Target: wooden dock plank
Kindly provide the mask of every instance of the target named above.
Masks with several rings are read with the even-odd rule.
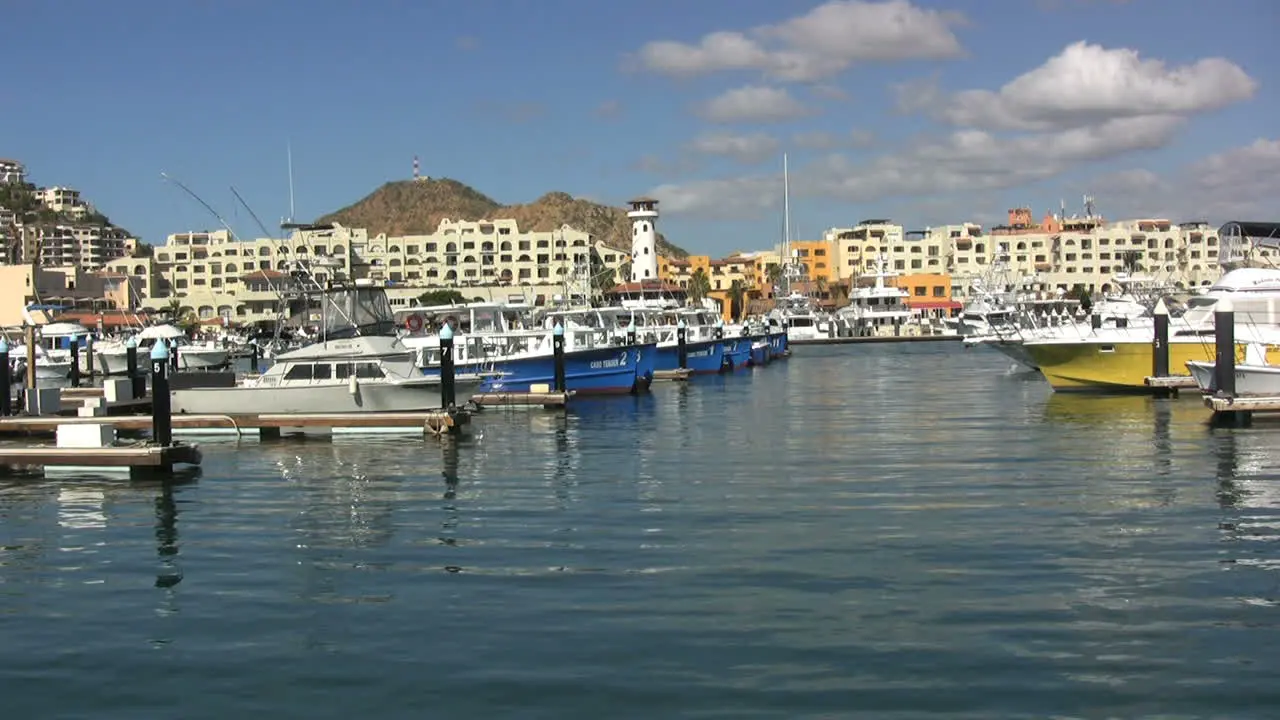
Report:
[[[117,467],[161,467],[176,464],[199,464],[202,458],[197,446],[184,444],[166,447],[142,445],[100,448],[61,448],[54,446],[16,447],[0,447],[0,466],[56,466],[63,465]]]
[[[1189,375],[1174,375],[1172,376],[1150,376],[1145,378],[1144,382],[1146,386],[1154,388],[1187,389],[1195,389],[1198,387],[1193,377]]]
[[[285,414],[235,415],[197,415],[177,414],[171,417],[173,430],[227,429],[249,430],[291,428],[395,428],[450,429],[470,424],[470,415],[463,412],[451,414],[444,411],[427,411],[423,412],[385,413]],[[119,431],[145,432],[152,428],[152,418],[148,415],[73,417],[55,416],[23,416],[0,418],[0,434],[54,434],[60,424],[109,424]]]
[[[565,407],[572,393],[565,392],[490,392],[473,394],[470,399],[481,407],[498,406],[526,406]]]
[[[1215,412],[1271,412],[1280,411],[1280,397],[1242,397],[1230,398],[1204,395],[1204,405]]]
[[[692,374],[691,370],[687,369],[658,370],[654,372],[654,381],[687,381]]]

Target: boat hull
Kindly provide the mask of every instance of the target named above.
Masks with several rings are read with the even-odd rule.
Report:
[[[656,344],[605,347],[565,352],[565,379],[566,389],[577,394],[624,394],[646,390],[652,381],[657,351]],[[554,387],[555,365],[553,356],[548,354],[504,359],[472,364],[460,364],[455,368],[457,373],[496,373],[500,376],[485,381],[481,387],[482,392],[531,392],[534,385]],[[439,366],[422,369],[423,375],[439,377]]]
[[[434,410],[443,407],[439,384],[415,383],[409,384],[368,382],[358,385],[354,394],[348,382],[297,386],[206,388],[176,390],[171,392],[172,412],[176,414],[211,414],[215,415],[404,412]],[[478,379],[455,382],[456,403],[466,402],[481,383]]]
[[[1280,396],[1280,367],[1264,365],[1238,364],[1235,369],[1235,397],[1273,397]],[[1212,361],[1188,361],[1187,367],[1202,393],[1210,393],[1216,390],[1215,372],[1216,363]]]
[[[1023,346],[1055,391],[1133,391],[1146,389],[1145,379],[1152,374],[1153,366],[1152,346],[1149,341],[1120,342],[1106,342],[1027,343]],[[1212,343],[1198,340],[1189,342],[1169,342],[1170,369],[1182,368],[1192,361],[1213,363],[1215,351]],[[1267,349],[1267,362],[1280,360],[1280,349],[1270,345]],[[1237,345],[1238,354],[1243,353],[1243,346]]]
[[[712,374],[721,372],[723,368],[725,343],[721,340],[705,340],[686,343],[686,366],[692,374]],[[679,352],[677,344],[656,347],[656,370],[673,370],[679,368]]]
[[[751,359],[751,338],[735,338],[724,341],[724,348],[723,353],[724,365],[727,370],[734,370],[748,366]]]

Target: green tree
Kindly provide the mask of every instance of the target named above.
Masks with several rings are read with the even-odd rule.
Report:
[[[437,289],[430,290],[418,296],[417,301],[420,305],[427,306],[459,304],[466,302],[464,297],[461,292],[451,289]]]
[[[731,284],[727,294],[727,298],[729,303],[730,317],[735,321],[740,320],[744,314],[747,298],[747,289],[741,280],[735,279]]]
[[[691,276],[687,290],[688,297],[691,302],[697,303],[707,296],[711,289],[711,282],[709,277],[705,268],[698,268]]]

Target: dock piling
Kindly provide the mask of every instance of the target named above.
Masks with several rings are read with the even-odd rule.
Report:
[[[566,393],[565,345],[564,326],[558,321],[553,329],[554,391],[558,393]]]
[[[27,325],[24,330],[26,353],[26,388],[33,389],[37,387],[35,337],[35,327],[31,325]]]
[[[10,349],[6,339],[0,337],[0,383],[3,387],[3,403],[0,407],[0,416],[10,416],[12,408],[12,399],[11,395],[12,387],[11,368],[9,362],[9,355]]]
[[[1235,383],[1235,362],[1234,313],[1232,304],[1229,298],[1223,298],[1218,301],[1215,311],[1215,360],[1214,385],[1215,395],[1222,397],[1234,397],[1236,392]]]
[[[687,369],[687,326],[682,318],[677,325],[677,347],[678,369],[682,370]]]
[[[69,346],[71,359],[69,372],[70,382],[70,387],[75,388],[80,387],[80,381],[81,377],[79,364],[80,354],[80,347],[77,338],[71,337]]]
[[[138,350],[136,338],[130,337],[125,341],[127,374],[131,383],[131,394],[134,399],[140,399],[146,396],[146,377],[139,372],[138,361]]]
[[[154,442],[164,448],[172,445],[171,397],[169,390],[168,378],[171,358],[167,345],[164,341],[156,341],[150,354],[151,364],[152,406],[152,433]]]
[[[1170,373],[1170,351],[1168,343],[1169,333],[1169,318],[1168,309],[1162,297],[1158,302],[1153,312],[1153,318],[1154,328],[1152,344],[1152,376],[1158,378],[1168,377]],[[1154,393],[1159,397],[1169,397],[1176,394],[1176,390],[1171,388],[1157,388]]]
[[[455,406],[456,402],[454,349],[454,340],[452,327],[447,323],[439,330],[440,352],[440,372],[442,409],[447,410]]]

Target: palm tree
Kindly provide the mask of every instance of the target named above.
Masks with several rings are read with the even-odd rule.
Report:
[[[700,302],[711,291],[711,283],[708,275],[706,269],[701,267],[693,272],[687,290],[689,300],[695,303]]]
[[[727,294],[727,299],[730,305],[730,316],[733,321],[739,321],[744,314],[747,294],[747,289],[744,283],[738,279],[732,280],[732,282]]]
[[[771,286],[776,287],[779,285],[783,276],[783,267],[779,264],[769,264],[766,269],[766,278]]]

